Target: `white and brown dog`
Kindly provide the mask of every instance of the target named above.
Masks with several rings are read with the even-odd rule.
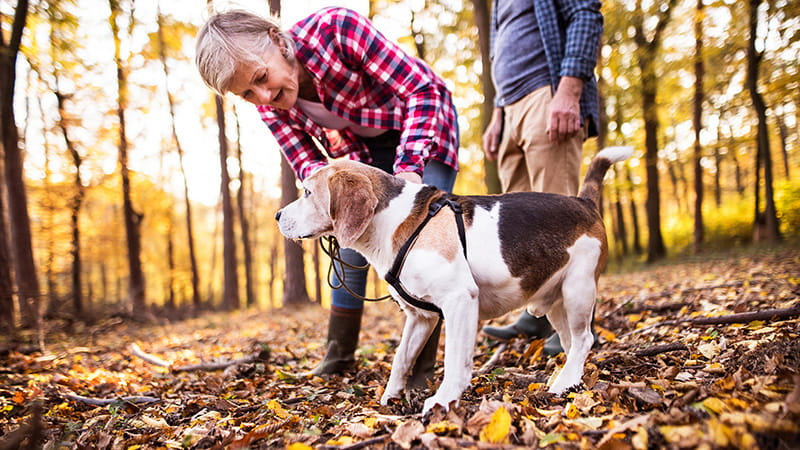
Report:
[[[479,320],[493,318],[528,304],[532,305],[538,315],[545,315],[558,333],[567,356],[566,363],[549,388],[549,392],[559,394],[580,383],[586,358],[593,344],[591,325],[598,277],[607,260],[606,233],[597,205],[603,178],[611,164],[628,158],[633,150],[628,147],[611,147],[599,152],[590,165],[578,197],[531,192],[481,196],[449,196],[461,207],[466,231],[466,257],[462,248],[453,209],[444,207],[422,229],[407,254],[399,278],[403,288],[413,297],[437,307],[443,314],[446,333],[444,363],[444,378],[436,394],[425,401],[423,413],[438,404],[446,408],[459,398],[470,383],[473,365],[473,350]],[[400,249],[428,215],[429,205],[448,194],[431,186],[408,182],[366,165],[351,161],[336,161],[312,174],[304,181],[305,195],[277,212],[280,232],[289,239],[307,239],[333,235],[342,246],[358,250],[382,276],[390,270]],[[393,362],[391,374],[381,403],[400,396],[411,368],[438,321],[438,314],[411,305],[390,287],[392,294],[407,315],[402,337]]]

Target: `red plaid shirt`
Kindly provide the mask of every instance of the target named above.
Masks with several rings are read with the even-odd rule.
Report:
[[[331,7],[323,9],[295,24],[288,32],[294,39],[297,59],[311,74],[320,100],[326,108],[341,117],[366,127],[402,130],[394,168],[395,172],[414,171],[421,175],[426,161],[432,158],[456,169],[459,142],[456,111],[444,82],[423,62],[406,54],[395,44],[387,39],[364,17],[348,9]],[[257,107],[263,121],[267,124],[298,177],[302,179],[327,162],[327,157],[346,157],[368,163],[372,159],[364,143],[348,129],[338,130],[339,139],[329,139],[328,131],[314,122],[296,106],[286,111],[262,105]],[[328,156],[315,144],[317,140]]]

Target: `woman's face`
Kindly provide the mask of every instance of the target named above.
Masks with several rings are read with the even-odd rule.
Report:
[[[272,46],[262,57],[260,61],[254,62],[244,62],[239,65],[232,79],[230,91],[247,101],[256,105],[267,105],[281,109],[288,109],[294,106],[298,95],[298,72],[296,63],[289,63],[276,46]]]

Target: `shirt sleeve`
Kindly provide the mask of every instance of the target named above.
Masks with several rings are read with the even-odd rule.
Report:
[[[441,126],[437,112],[440,111],[445,100],[439,91],[439,87],[434,81],[432,72],[422,61],[408,55],[394,43],[384,37],[366,18],[346,9],[339,9],[336,18],[333,22],[335,36],[343,61],[358,67],[370,78],[389,87],[394,94],[405,104],[405,114],[394,172],[415,171],[421,175],[424,168],[424,163],[433,148],[437,129]]]
[[[298,178],[302,180],[321,167],[327,164],[327,158],[314,141],[306,132],[286,124],[286,119],[278,116],[276,112],[266,107],[259,107],[258,110],[263,121],[269,128],[276,140],[282,152]]]
[[[587,81],[593,78],[599,50],[600,40],[603,30],[603,17],[600,10],[601,4],[596,0],[555,0],[567,26],[566,31],[565,52],[559,75],[575,77]]]

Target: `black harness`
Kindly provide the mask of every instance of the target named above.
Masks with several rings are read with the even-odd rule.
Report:
[[[442,311],[436,306],[430,303],[422,301],[417,298],[412,296],[405,290],[400,281],[399,276],[408,253],[426,224],[445,206],[449,206],[455,214],[456,223],[465,258],[467,257],[467,253],[465,229],[461,205],[455,201],[447,194],[432,202],[429,206],[428,214],[400,249],[395,258],[393,265],[386,274],[384,278],[397,292],[403,299],[413,306],[425,310],[438,313],[442,318]]]
[[[394,288],[403,299],[413,306],[424,310],[436,313],[443,317],[442,311],[436,306],[412,296],[403,287],[399,279],[401,271],[408,253],[426,224],[445,206],[449,206],[455,214],[457,228],[465,259],[467,255],[466,237],[462,207],[447,194],[430,203],[427,215],[397,253],[393,264],[384,277],[385,281]],[[331,263],[328,274],[328,284],[334,289],[345,288],[351,295],[366,301],[379,301],[391,297],[387,295],[379,298],[366,298],[353,292],[345,283],[344,272],[340,273],[336,271],[340,284],[334,285],[331,277],[334,266],[333,261],[337,260],[343,265],[357,269],[365,269],[369,266],[355,266],[345,263],[339,256],[339,247],[334,237],[330,236],[328,240],[328,249],[324,244],[324,239],[320,238],[320,246],[327,255],[331,257]]]

